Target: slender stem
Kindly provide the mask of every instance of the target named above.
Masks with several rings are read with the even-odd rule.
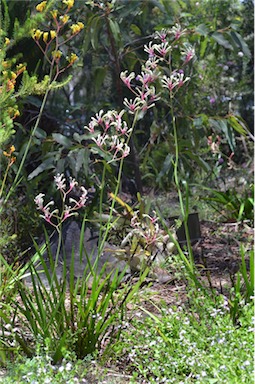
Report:
[[[182,193],[180,186],[178,173],[179,153],[179,147],[177,131],[176,120],[174,113],[173,104],[172,98],[170,93],[170,105],[172,117],[173,125],[174,136],[175,148],[175,161],[173,162],[174,168],[174,178],[177,189],[180,207],[183,220],[186,239],[190,263],[192,270],[192,274],[194,271],[194,261],[189,232],[188,223],[188,210],[184,205]],[[187,193],[186,191],[186,199],[188,198]]]
[[[110,225],[113,214],[113,210],[115,205],[115,199],[112,199],[112,201],[110,209],[110,213],[107,225],[107,227],[102,240],[103,241],[99,242],[100,245],[99,250],[99,254],[101,253],[105,242],[109,232],[111,225]],[[120,161],[116,186],[114,193],[114,196],[117,196],[119,189],[121,181],[122,170],[123,168],[124,159],[123,157]],[[138,111],[137,111],[134,117],[131,129],[129,135],[127,139],[126,144],[129,144],[130,139],[136,123],[137,121],[138,115]],[[105,177],[105,168],[104,166],[103,177]],[[101,211],[101,205],[102,203],[100,199],[100,201],[100,213]],[[103,187],[102,190],[103,192]]]
[[[8,173],[8,172],[10,168],[10,162],[9,162],[6,169],[2,183],[0,193],[0,198],[1,198],[3,191],[6,181],[6,180]]]

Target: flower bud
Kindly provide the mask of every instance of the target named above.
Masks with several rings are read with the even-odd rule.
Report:
[[[36,6],[36,10],[39,12],[43,12],[46,7],[47,3],[47,1],[44,1],[40,3]]]
[[[56,31],[52,30],[50,30],[50,35],[51,39],[54,39],[55,38],[57,34],[56,35]]]
[[[43,32],[38,29],[36,30],[34,29],[32,33],[32,37],[36,40],[39,40],[41,36],[43,33]]]
[[[45,43],[46,45],[47,43],[47,42],[49,34],[48,32],[44,32],[43,35],[43,40]]]

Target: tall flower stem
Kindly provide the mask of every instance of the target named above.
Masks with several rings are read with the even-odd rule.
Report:
[[[111,225],[110,225],[116,200],[112,198],[112,202],[110,208],[110,212],[106,230],[103,237],[101,242],[99,242],[100,244],[99,251],[99,255],[102,251],[103,247],[108,235]],[[114,193],[114,196],[117,196],[120,187],[122,171],[123,169],[124,158],[123,157],[120,161],[118,172],[117,181]],[[126,143],[128,145],[130,141],[132,133],[133,133],[138,117],[138,110],[135,114],[130,131]],[[105,175],[105,168],[104,166],[102,182],[102,186],[104,185]],[[102,212],[102,201],[100,201],[100,212]],[[102,195],[103,193],[103,187],[102,189]]]
[[[188,204],[184,204],[183,197],[180,185],[178,170],[179,158],[179,146],[177,130],[176,121],[173,105],[173,100],[170,93],[170,106],[172,118],[173,130],[174,134],[175,152],[175,161],[173,161],[174,171],[174,176],[175,184],[177,189],[179,202],[184,225],[186,239],[190,265],[192,268],[192,274],[194,271],[194,261],[189,232],[188,223],[188,217],[189,213],[188,208]],[[188,199],[188,196],[186,196],[186,199]]]

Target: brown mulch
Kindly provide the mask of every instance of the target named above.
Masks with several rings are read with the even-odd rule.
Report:
[[[239,223],[219,223],[211,221],[200,221],[201,233],[201,239],[193,245],[193,253],[196,266],[201,275],[201,280],[204,285],[225,295],[228,296],[230,289],[235,281],[237,273],[240,267],[241,261],[241,256],[240,249],[242,245],[246,251],[245,256],[247,270],[249,270],[249,252],[253,247],[253,236],[254,232],[252,228],[245,224]],[[165,284],[161,284],[156,282],[151,285],[151,300],[145,299],[142,304],[149,310],[153,312],[157,312],[156,308],[153,303],[160,306],[160,302],[164,302],[168,306],[178,306],[184,303],[187,299],[187,285],[183,282],[179,280],[175,280]]]

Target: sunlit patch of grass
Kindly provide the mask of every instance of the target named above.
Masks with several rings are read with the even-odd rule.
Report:
[[[163,308],[159,317],[146,312],[146,317],[134,319],[130,328],[122,334],[121,342],[115,344],[113,348],[115,363],[123,366],[128,371],[132,373],[133,383],[143,381],[151,383],[227,383],[251,383],[253,379],[253,329],[252,325],[253,307],[252,303],[245,305],[240,320],[240,327],[235,327],[229,315],[228,301],[220,296],[217,304],[207,297],[200,294],[193,302],[190,308],[179,307],[175,308]]]

